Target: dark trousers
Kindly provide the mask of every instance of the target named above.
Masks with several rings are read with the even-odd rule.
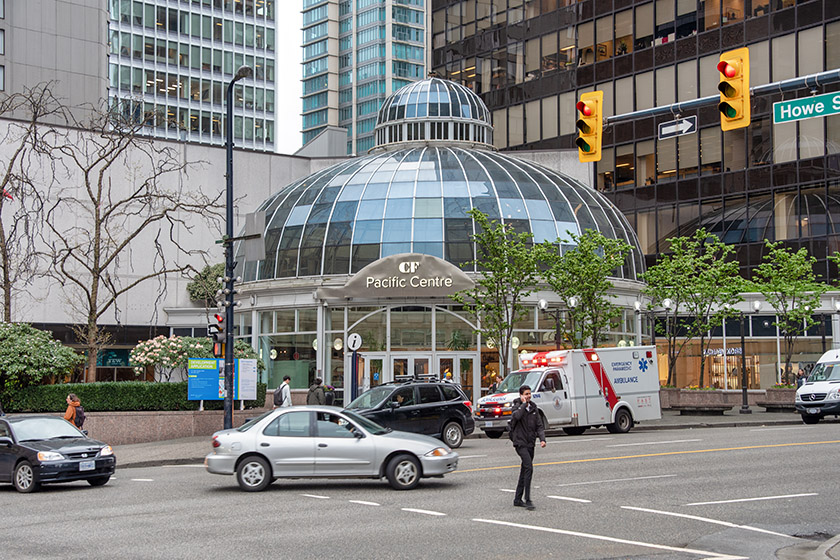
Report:
[[[514,447],[521,460],[521,465],[519,477],[515,495],[515,501],[530,501],[530,489],[533,471],[533,459],[535,451],[535,446],[529,446],[525,447]]]

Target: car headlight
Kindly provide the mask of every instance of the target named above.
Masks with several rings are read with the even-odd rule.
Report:
[[[450,451],[443,447],[438,447],[427,453],[426,452],[425,456],[432,457],[438,457],[447,455]]]
[[[111,446],[107,445],[100,449],[100,456],[109,456],[113,455],[113,450]]]
[[[508,402],[503,405],[503,407],[512,407],[512,402]]]
[[[46,452],[38,452],[37,456],[39,461],[43,462],[54,461],[59,461],[64,460],[64,456],[60,453],[54,452],[44,451]]]
[[[836,389],[830,392],[827,396],[827,400],[840,400],[840,390]]]

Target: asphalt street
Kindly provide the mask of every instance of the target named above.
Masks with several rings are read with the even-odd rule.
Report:
[[[518,557],[575,559],[636,558],[674,559],[723,558],[827,558],[815,550],[840,532],[833,482],[840,439],[836,422],[813,426],[791,425],[649,431],[552,437],[546,448],[537,450],[533,497],[538,509],[529,511],[511,506],[519,466],[509,440],[470,439],[459,449],[460,469],[442,479],[427,479],[414,491],[397,492],[381,481],[306,480],[276,481],[265,493],[241,493],[233,477],[209,475],[199,463],[120,469],[106,487],[92,489],[84,483],[49,487],[36,495],[17,495],[10,486],[0,486],[0,504],[11,522],[0,527],[0,558],[447,558],[505,558]]]

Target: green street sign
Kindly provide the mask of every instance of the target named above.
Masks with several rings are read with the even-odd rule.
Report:
[[[840,113],[840,93],[835,92],[811,97],[796,99],[774,103],[773,108],[773,120],[774,124],[783,123],[818,117],[823,117]]]

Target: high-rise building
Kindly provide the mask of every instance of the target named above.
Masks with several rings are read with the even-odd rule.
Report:
[[[234,110],[233,133],[236,146],[274,152],[275,141],[275,10],[276,0],[108,0],[108,62],[100,59],[108,71],[108,96],[110,101],[130,119],[154,113],[155,119],[148,119],[149,128],[156,136],[212,144],[225,144],[226,86],[241,66],[249,66],[253,72],[253,77],[234,86]]]
[[[428,15],[425,0],[303,0],[303,62],[302,85],[303,104],[302,127],[304,145],[330,126],[338,126],[348,130],[347,154],[364,153],[375,145],[374,129],[378,110],[387,96],[408,83],[424,78],[429,50],[425,46]]]

